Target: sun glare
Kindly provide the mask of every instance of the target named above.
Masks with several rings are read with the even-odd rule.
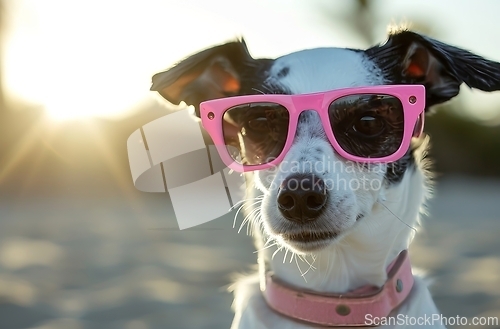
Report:
[[[89,21],[89,17],[96,16],[94,12],[96,7],[74,2],[54,1],[18,1],[9,8],[15,14],[10,16],[5,57],[5,72],[8,91],[15,96],[44,107],[49,117],[59,120],[74,119],[93,116],[114,117],[120,115],[129,110],[147,95],[149,72],[131,68],[127,61],[140,57],[140,49],[132,47],[126,50],[111,46],[116,42],[107,27],[108,22],[102,17]]]
[[[56,120],[77,119],[94,116],[117,118],[123,116],[148,97],[151,75],[173,64],[180,59],[203,48],[244,35],[248,39],[263,32],[247,25],[253,24],[253,20],[244,21],[233,14],[240,9],[230,1],[221,0],[205,1],[166,1],[162,0],[140,1],[119,1],[17,0],[9,3],[8,28],[4,58],[6,88],[9,94],[45,108],[47,115]],[[295,39],[303,34],[305,42],[314,40],[305,29],[282,16],[279,24],[297,32],[281,38],[281,45],[276,48],[258,36],[252,43],[252,52],[257,56],[279,55],[298,46]],[[258,14],[264,19],[275,17],[273,9],[278,3],[269,6],[270,11]],[[260,10],[256,7],[247,8],[250,17]]]
[[[134,5],[128,3],[113,1],[100,2],[92,1],[58,1],[54,0],[40,1],[20,0],[11,3],[4,59],[6,88],[9,94],[35,104],[41,105],[49,117],[58,120],[71,120],[97,116],[101,117],[118,118],[127,114],[148,97],[151,76],[160,66],[164,67],[170,64],[167,60],[161,61],[147,49],[158,45],[158,40],[154,40],[148,30],[148,17],[136,14]]]
[[[343,22],[327,22],[319,14],[320,2],[309,2],[280,0],[265,2],[256,1],[250,6],[245,7],[245,15],[241,15],[241,2],[229,0],[190,0],[176,1],[154,0],[143,1],[97,0],[17,0],[6,2],[6,27],[3,72],[7,94],[44,107],[49,117],[59,120],[77,119],[95,116],[113,118],[123,117],[147,99],[152,75],[185,57],[200,50],[241,36],[245,37],[253,56],[273,58],[299,49],[327,46],[365,47],[364,40],[345,27]],[[456,32],[453,36],[462,35],[463,22],[451,19],[446,21],[448,28]],[[381,41],[387,22],[382,17],[374,29],[380,30]],[[402,13],[410,12],[417,7],[416,3],[412,7],[404,5],[398,10]],[[499,46],[492,42],[490,49],[494,55]],[[468,25],[469,34],[477,33]],[[268,25],[259,22],[272,22],[272,28]],[[485,13],[481,12],[480,16],[483,22]],[[338,10],[346,10],[344,5]],[[472,42],[477,38],[468,38]]]

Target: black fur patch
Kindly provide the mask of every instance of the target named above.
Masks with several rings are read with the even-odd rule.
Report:
[[[395,162],[388,164],[386,173],[385,178],[387,184],[390,185],[399,183],[403,178],[407,170],[415,170],[416,167],[414,153],[415,149],[410,148],[406,154],[402,158]]]
[[[426,102],[427,108],[446,101],[457,95],[461,84],[466,83],[469,87],[487,91],[500,90],[500,63],[489,60],[465,50],[446,44],[425,36],[409,31],[402,31],[390,35],[386,43],[367,49],[365,53],[382,71],[387,81],[397,84],[423,84],[426,88]],[[411,58],[411,48],[416,45],[424,50],[427,54],[438,62],[432,76],[421,75],[417,78],[405,73],[405,62]]]
[[[290,69],[289,67],[285,67],[283,68],[278,72],[277,76],[278,78],[282,78],[286,77],[289,73]]]

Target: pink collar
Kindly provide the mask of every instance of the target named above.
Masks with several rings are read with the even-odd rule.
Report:
[[[296,290],[269,274],[266,277],[266,286],[263,294],[269,306],[277,312],[295,319],[325,326],[366,326],[365,316],[369,314],[373,317],[386,317],[403,302],[410,292],[414,282],[407,250],[403,250],[399,255],[388,267],[388,279],[381,288],[370,286],[365,286],[345,294],[321,294],[300,290]]]

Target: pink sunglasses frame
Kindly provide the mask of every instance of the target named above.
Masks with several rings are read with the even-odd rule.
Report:
[[[202,124],[212,139],[224,164],[234,171],[245,172],[267,169],[281,163],[287,153],[291,147],[295,136],[299,117],[303,111],[312,110],[319,114],[326,134],[335,151],[345,159],[357,162],[368,163],[385,163],[397,161],[406,153],[409,148],[412,137],[417,137],[422,133],[424,121],[425,97],[425,87],[421,85],[382,85],[380,86],[371,86],[339,89],[323,92],[291,95],[285,94],[265,94],[236,96],[205,101],[200,104],[200,113]],[[403,139],[400,146],[396,152],[386,157],[374,158],[365,158],[349,154],[341,147],[335,138],[329,119],[328,108],[333,101],[341,97],[356,94],[382,94],[397,97],[403,105],[404,123]],[[224,141],[222,121],[224,113],[230,108],[235,106],[254,102],[272,102],[284,106],[288,111],[290,115],[287,138],[283,150],[274,160],[264,164],[254,165],[245,165],[235,162],[229,154]],[[419,121],[419,127],[415,126]]]

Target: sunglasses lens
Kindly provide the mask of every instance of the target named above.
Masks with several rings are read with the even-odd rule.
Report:
[[[355,156],[367,158],[380,158],[389,156],[395,153],[401,145],[403,140],[404,126],[404,117],[403,106],[398,98],[389,95],[377,94],[360,94],[358,95],[351,95],[342,97],[332,102],[329,107],[329,115],[331,127],[335,137],[342,149],[348,153]]]
[[[278,156],[284,148],[288,132],[289,120],[289,114],[286,108],[280,104],[269,102],[243,104],[229,108],[223,115],[223,134],[226,147],[233,160],[240,164],[249,165],[256,165],[268,163]]]

